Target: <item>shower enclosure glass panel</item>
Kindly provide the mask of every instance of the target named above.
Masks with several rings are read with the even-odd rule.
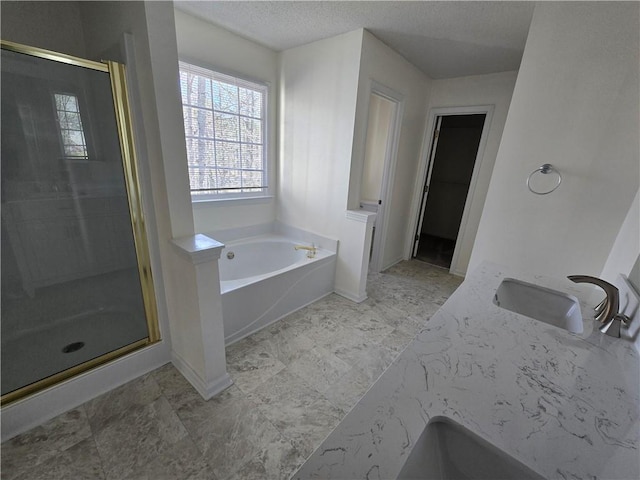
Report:
[[[3,41],[1,64],[1,228],[1,390],[3,404],[130,351],[158,340],[154,298],[133,159],[129,155],[133,149],[131,136],[122,119],[128,120],[125,89],[118,86],[115,78],[124,79],[122,67],[112,62],[98,63],[53,54],[46,57],[41,50],[22,47],[36,54],[27,54]]]

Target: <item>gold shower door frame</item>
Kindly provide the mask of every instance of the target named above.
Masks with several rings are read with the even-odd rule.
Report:
[[[46,59],[79,67],[100,71],[109,74],[120,146],[132,228],[148,332],[148,337],[102,355],[10,392],[0,397],[0,405],[3,406],[50,387],[103,364],[160,341],[160,335],[155,294],[142,201],[141,190],[138,176],[132,120],[126,82],[126,75],[124,65],[111,61],[98,62],[35,47],[23,45],[8,41],[0,40],[0,45],[2,49]]]

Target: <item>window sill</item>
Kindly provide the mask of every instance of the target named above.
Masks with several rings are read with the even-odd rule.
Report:
[[[231,206],[265,204],[270,202],[276,197],[273,195],[262,195],[264,196],[246,197],[230,197],[219,199],[210,199],[212,198],[202,199],[192,198],[192,205],[197,208]]]

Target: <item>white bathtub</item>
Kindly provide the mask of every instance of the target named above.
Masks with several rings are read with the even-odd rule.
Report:
[[[295,245],[304,244],[281,236],[271,235],[263,235],[255,237],[228,242],[222,252],[219,262],[224,327],[225,331],[225,343],[230,344],[261,329],[287,315],[332,292],[334,284],[336,253],[323,249],[317,249],[315,258],[308,258],[306,250],[294,250]]]

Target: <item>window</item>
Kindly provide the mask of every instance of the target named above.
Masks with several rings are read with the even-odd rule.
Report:
[[[215,198],[258,196],[267,192],[267,168],[265,130],[266,116],[267,86],[251,82],[188,64],[180,61],[180,83],[191,192],[194,198]]]
[[[88,159],[87,145],[81,119],[77,96],[71,94],[55,93],[54,98],[58,125],[64,156],[67,159]]]

